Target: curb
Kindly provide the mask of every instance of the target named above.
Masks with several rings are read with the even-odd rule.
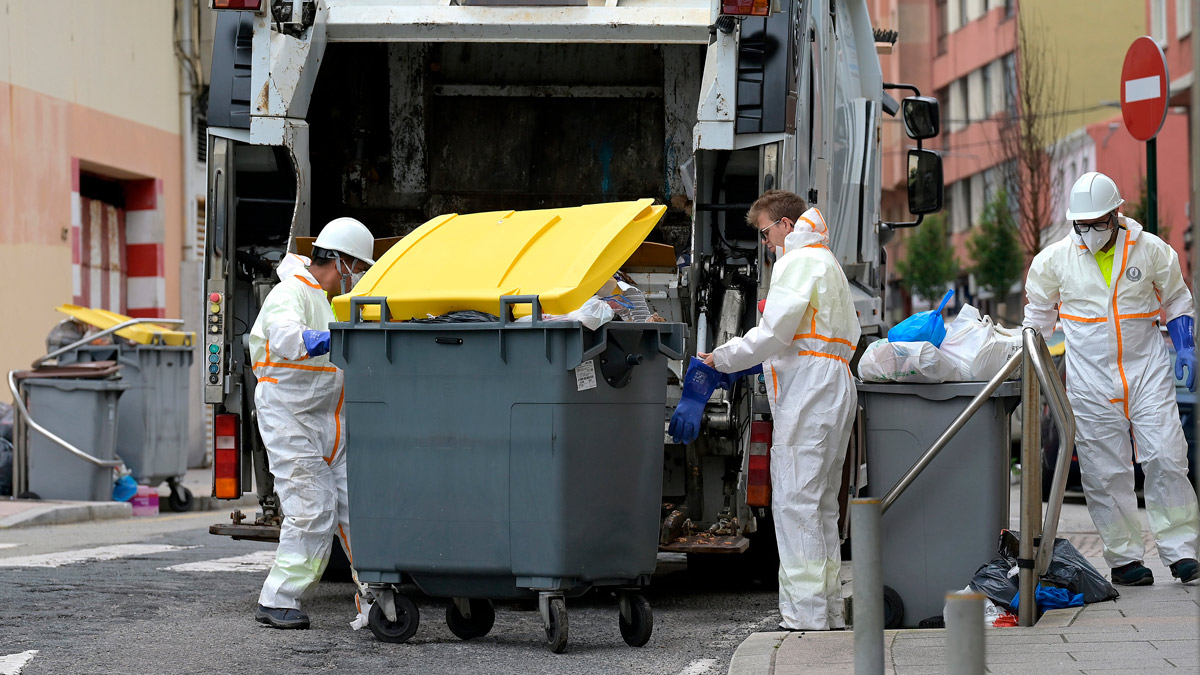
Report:
[[[99,520],[123,519],[132,517],[132,505],[126,502],[52,502],[44,504],[40,504],[24,511],[0,519],[0,529],[35,526],[65,524]]]
[[[758,632],[750,635],[737,648],[731,659],[728,671],[729,675],[761,675],[773,673],[776,658],[779,648],[787,636],[792,633],[786,632]]]

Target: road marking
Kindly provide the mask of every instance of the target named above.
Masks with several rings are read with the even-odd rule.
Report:
[[[178,564],[160,569],[167,571],[184,572],[259,572],[269,570],[275,559],[275,550],[264,550],[240,556]]]
[[[196,548],[196,546],[150,545],[142,544],[124,544],[35,555],[5,558],[0,558],[0,567],[22,567],[55,568],[83,562],[102,561]]]
[[[699,659],[693,661],[677,675],[704,675],[710,672],[718,662],[716,659]]]
[[[0,675],[18,675],[29,662],[39,653],[38,650],[30,650],[25,652],[0,656]]]
[[[0,543],[0,549],[15,548],[26,544],[20,543]]]

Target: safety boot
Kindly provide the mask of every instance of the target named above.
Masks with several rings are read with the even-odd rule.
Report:
[[[1179,579],[1183,583],[1187,583],[1200,578],[1200,564],[1194,559],[1181,559],[1170,566],[1172,576]]]
[[[258,605],[254,616],[258,622],[282,629],[308,629],[310,624],[308,615],[297,609],[274,608]]]
[[[1152,585],[1154,581],[1152,572],[1140,561],[1135,561],[1122,566],[1116,567],[1111,569],[1111,579],[1114,584],[1128,586],[1143,586]]]

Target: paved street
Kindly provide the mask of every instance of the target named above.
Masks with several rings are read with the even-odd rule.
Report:
[[[489,636],[467,643],[455,638],[445,626],[443,601],[420,598],[421,626],[412,642],[399,645],[378,642],[367,628],[354,633],[347,625],[353,617],[352,584],[323,583],[307,606],[314,625],[309,631],[277,631],[253,622],[252,609],[271,557],[271,544],[233,541],[207,534],[207,526],[222,519],[220,511],[3,531],[0,535],[0,673],[50,674],[166,671],[228,673],[299,672],[418,673],[657,673],[697,675],[724,673],[735,648],[749,635],[777,624],[774,591],[731,587],[699,589],[679,558],[663,557],[648,597],[655,611],[655,633],[646,648],[627,647],[618,634],[616,600],[596,593],[570,602],[570,641],[567,654],[554,656],[543,645],[541,622],[534,606],[498,606],[496,626]]]

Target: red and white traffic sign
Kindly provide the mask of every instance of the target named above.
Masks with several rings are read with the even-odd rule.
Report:
[[[1121,74],[1120,104],[1125,125],[1130,134],[1139,141],[1149,141],[1157,135],[1165,120],[1167,109],[1169,78],[1164,53],[1156,41],[1149,37],[1141,36],[1132,43],[1126,54]]]

